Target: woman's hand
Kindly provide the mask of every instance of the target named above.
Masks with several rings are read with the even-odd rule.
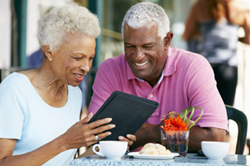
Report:
[[[107,118],[99,120],[96,121],[88,124],[88,121],[92,118],[92,114],[89,115],[82,120],[78,122],[70,128],[64,134],[59,137],[63,142],[64,145],[66,149],[70,149],[84,147],[88,147],[106,137],[112,133],[108,131],[116,126],[113,124],[106,124],[110,122],[111,122],[112,118]]]
[[[128,142],[128,148],[126,149],[130,149],[129,148],[136,140],[136,136],[131,134],[127,134],[126,137],[126,138],[122,136],[120,136],[117,138],[121,141],[125,141]]]

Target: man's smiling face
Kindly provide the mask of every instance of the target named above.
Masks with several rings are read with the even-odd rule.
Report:
[[[166,61],[167,56],[167,52],[168,46],[166,47],[165,39],[161,39],[158,35],[158,26],[156,22],[152,22],[146,24],[140,28],[134,29],[125,24],[124,31],[124,46],[126,59],[131,69],[136,76],[148,82],[153,87],[158,81],[160,77]]]

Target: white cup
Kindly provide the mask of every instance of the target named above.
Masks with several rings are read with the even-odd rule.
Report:
[[[208,159],[215,160],[222,160],[228,153],[230,147],[230,143],[229,142],[225,142],[209,141],[202,141],[201,144],[202,150],[206,157],[208,157]]]
[[[116,160],[120,160],[121,158],[126,152],[128,144],[126,141],[100,141],[99,144],[95,144],[92,148],[93,152],[97,154],[98,155],[105,157],[108,159]],[[99,149],[99,151],[96,151],[96,147],[100,148]]]

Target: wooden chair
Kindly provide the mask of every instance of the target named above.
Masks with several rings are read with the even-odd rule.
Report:
[[[227,105],[226,104],[227,115],[229,120],[232,120],[236,122],[238,127],[238,135],[237,139],[236,150],[235,154],[243,154],[245,145],[246,143],[247,132],[248,122],[246,115],[241,111],[231,106]]]

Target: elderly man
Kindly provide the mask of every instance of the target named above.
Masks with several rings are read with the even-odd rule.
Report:
[[[189,152],[195,152],[201,149],[201,141],[205,140],[216,141],[224,141],[227,128],[227,116],[224,104],[217,90],[213,72],[207,60],[200,55],[176,48],[171,48],[170,46],[173,34],[170,30],[169,20],[163,8],[156,4],[149,2],[142,2],[133,6],[127,11],[122,24],[122,30],[124,41],[125,54],[104,61],[100,66],[97,73],[93,87],[94,93],[89,108],[89,112],[96,113],[97,111],[109,96],[113,92],[117,90],[156,101],[161,104],[157,109],[142,127],[136,132],[137,140],[131,148],[132,149],[139,147],[149,142],[161,142],[160,129],[162,117],[172,111],[179,113],[185,108],[190,106],[201,107],[204,111],[202,117],[190,131],[189,148]],[[201,111],[196,111],[193,116],[193,120],[199,117]]]

